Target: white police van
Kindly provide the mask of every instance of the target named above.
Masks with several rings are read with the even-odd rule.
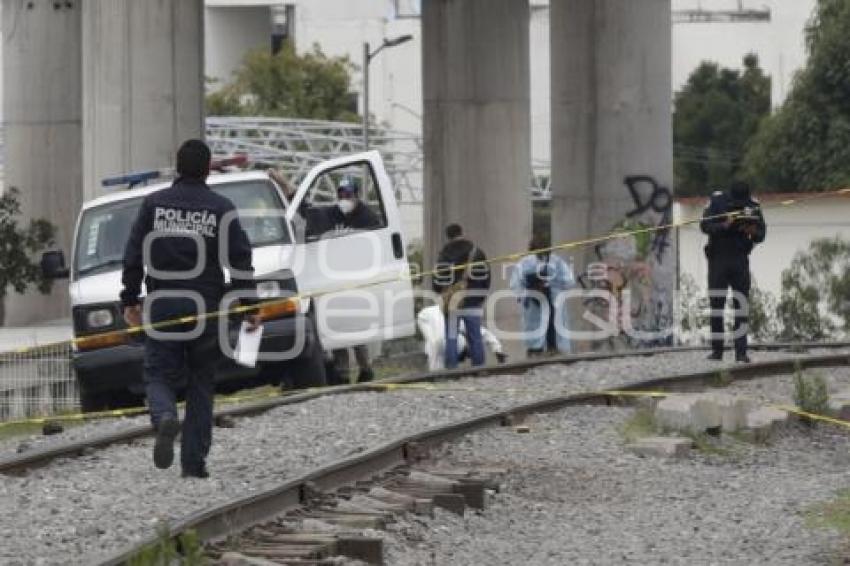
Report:
[[[294,388],[324,384],[326,351],[414,334],[413,302],[400,215],[392,187],[379,153],[374,151],[326,161],[308,172],[289,203],[283,191],[262,171],[244,171],[210,175],[207,182],[211,189],[233,201],[253,249],[253,265],[261,299],[299,295],[296,299],[277,301],[263,309],[264,331],[257,368],[251,369],[226,360],[215,375],[219,391],[285,379]],[[143,337],[127,336],[119,302],[124,247],[142,199],[148,194],[169,187],[171,181],[134,188],[132,184],[153,179],[155,172],[106,180],[103,185],[131,184],[129,189],[111,193],[85,203],[79,215],[69,269],[62,251],[48,251],[42,258],[42,267],[47,277],[68,278],[75,338],[74,364],[84,410],[88,411],[136,403],[143,392],[142,369]],[[380,220],[376,229],[351,231],[332,226],[321,230],[311,229],[310,218],[302,218],[302,211],[314,213],[325,207],[336,206],[336,186],[343,176],[359,180],[361,199]],[[230,348],[236,337],[232,322],[221,332],[229,337],[222,346]]]

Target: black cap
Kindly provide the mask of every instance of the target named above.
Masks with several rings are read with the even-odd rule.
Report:
[[[733,181],[730,186],[730,195],[734,200],[739,201],[748,200],[751,194],[751,190],[750,186],[747,182],[741,181]]]
[[[198,139],[191,139],[184,142],[178,150],[176,161],[176,167],[178,174],[182,177],[196,179],[205,179],[209,173],[211,156],[211,152],[206,143]]]

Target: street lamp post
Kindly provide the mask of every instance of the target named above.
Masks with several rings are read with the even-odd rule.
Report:
[[[368,42],[364,42],[363,59],[363,76],[364,86],[363,91],[364,101],[362,122],[364,151],[369,150],[369,65],[372,59],[374,59],[382,49],[398,46],[412,39],[412,35],[408,34],[391,39],[384,39],[382,44],[374,51],[370,51],[370,46]]]

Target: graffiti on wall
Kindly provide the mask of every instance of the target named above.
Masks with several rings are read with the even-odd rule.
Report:
[[[673,196],[671,191],[649,175],[626,176],[623,181],[634,207],[625,213],[623,219],[613,227],[613,232],[639,232],[607,241],[597,246],[594,251],[595,258],[579,278],[582,286],[588,289],[603,289],[616,301],[616,317],[620,340],[626,340],[631,347],[672,344],[673,334],[655,335],[659,331],[671,328],[673,320],[673,298],[675,287],[675,251],[671,236]],[[610,301],[594,298],[588,300],[587,308],[597,316],[610,321]],[[653,332],[652,339],[641,339],[641,332]]]

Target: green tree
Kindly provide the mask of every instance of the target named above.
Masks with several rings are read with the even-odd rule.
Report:
[[[19,189],[10,186],[0,197],[0,325],[2,325],[5,316],[4,303],[7,292],[10,288],[20,294],[24,293],[30,285],[34,285],[42,293],[48,293],[52,284],[51,280],[44,278],[39,264],[32,261],[30,257],[53,245],[55,236],[55,227],[44,219],[31,220],[26,227],[19,226],[19,217],[21,213]]]
[[[795,78],[793,87],[782,107],[762,123],[746,155],[745,167],[748,174],[761,188],[780,191],[817,191],[847,186],[850,181],[850,64],[850,4],[845,0],[819,0],[815,13],[806,30],[808,62]]]
[[[761,69],[756,55],[750,54],[743,58],[744,72],[721,67],[715,63],[704,62],[691,74],[685,87],[675,95],[674,129],[676,193],[680,195],[706,195],[718,187],[725,187],[739,172],[745,147],[757,130],[760,120],[770,112],[770,80]]]
[[[789,267],[782,273],[782,289],[778,312],[782,327],[783,337],[793,340],[822,340],[834,337],[850,328],[850,272],[850,243],[837,237],[814,240],[807,251],[796,254]]]
[[[326,120],[356,121],[360,118],[352,109],[350,89],[351,72],[357,68],[345,57],[326,57],[317,45],[309,52],[299,55],[290,43],[286,43],[276,55],[262,49],[253,50],[246,55],[241,65],[235,72],[235,80],[207,96],[207,114],[214,115],[269,116]]]

